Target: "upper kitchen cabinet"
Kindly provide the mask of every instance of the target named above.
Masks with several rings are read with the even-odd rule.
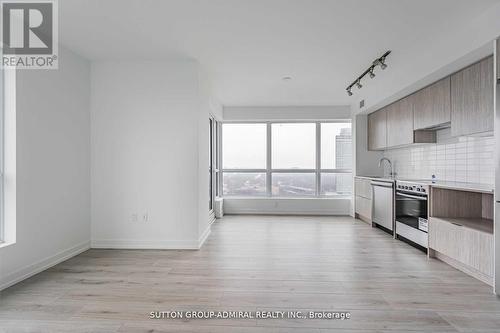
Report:
[[[387,107],[387,147],[394,147],[414,143],[413,120],[413,94],[392,104]]]
[[[387,114],[386,107],[382,109],[368,115],[368,150],[384,150],[387,146]]]
[[[493,104],[494,74],[493,61],[493,57],[489,57],[464,69],[456,73],[451,76],[451,132],[452,136],[468,135],[485,132],[493,131],[494,117]]]
[[[445,78],[419,91],[414,94],[414,130],[433,128],[441,126],[451,121],[451,109],[450,86],[450,77]]]

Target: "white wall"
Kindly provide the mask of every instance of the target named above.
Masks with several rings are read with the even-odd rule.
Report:
[[[355,162],[354,160],[355,175],[364,176],[370,176],[383,175],[383,170],[377,166],[381,157],[383,157],[383,153],[378,151],[368,151],[368,124],[367,115],[355,115],[353,118],[353,147],[355,147]]]
[[[338,106],[260,106],[224,106],[223,115],[224,120],[233,121],[256,121],[289,120],[320,120],[351,119],[351,111],[350,106],[344,106],[340,105]]]
[[[351,197],[342,197],[340,198],[228,198],[224,199],[224,214],[259,214],[284,215],[351,215]]]
[[[59,70],[18,70],[17,75],[17,229],[16,243],[0,249],[0,290],[44,269],[58,262],[89,248],[90,244],[90,185],[89,104],[90,64],[82,58],[60,47]]]
[[[203,234],[207,235],[208,203],[208,146],[208,107],[202,108],[199,71],[197,63],[190,61],[158,62],[103,62],[92,63],[91,121],[92,227],[92,246],[112,248],[198,248]],[[142,221],[144,213],[148,215],[148,222]],[[139,221],[132,221],[135,213]]]

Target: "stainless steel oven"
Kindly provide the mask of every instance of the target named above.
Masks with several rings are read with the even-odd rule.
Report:
[[[428,248],[428,196],[429,186],[413,182],[402,181],[398,181],[396,185],[395,206],[396,234],[398,238],[404,238],[425,248]]]

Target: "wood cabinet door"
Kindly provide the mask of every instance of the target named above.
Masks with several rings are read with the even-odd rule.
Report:
[[[451,132],[452,136],[457,136],[492,131],[494,122],[493,99],[494,76],[493,57],[489,57],[456,73],[451,76]]]
[[[390,105],[387,109],[387,147],[393,147],[410,144],[414,142],[413,125],[413,94]]]
[[[450,111],[451,113],[450,76],[445,78],[419,91],[414,94],[414,128],[415,130],[435,127],[450,122],[451,118]]]
[[[371,220],[372,210],[372,201],[369,199],[363,197],[357,196],[356,195],[355,200],[356,213],[370,220]]]
[[[371,200],[372,196],[371,180],[370,179],[362,178],[355,178],[355,195],[358,196],[366,198]]]
[[[387,117],[386,108],[382,109],[368,115],[368,150],[382,150],[386,148],[387,144]]]

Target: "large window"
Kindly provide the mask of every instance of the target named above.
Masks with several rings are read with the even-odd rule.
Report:
[[[223,124],[223,169],[266,169],[266,124]]]
[[[4,213],[4,118],[4,112],[5,108],[4,97],[4,71],[0,68],[0,243],[5,241]]]
[[[316,154],[315,143],[316,139],[315,134],[315,123],[271,123],[272,137],[272,169],[315,169],[316,159]]]
[[[222,125],[222,195],[227,196],[236,196],[259,197],[265,196],[284,197],[308,197],[350,195],[352,191],[352,147],[351,126],[350,122],[267,122],[265,123],[226,123]]]

